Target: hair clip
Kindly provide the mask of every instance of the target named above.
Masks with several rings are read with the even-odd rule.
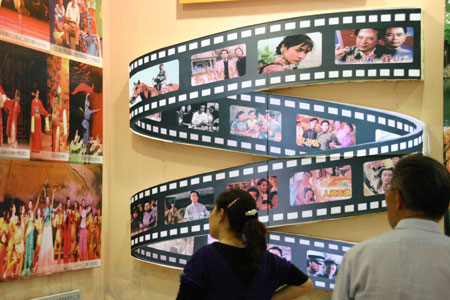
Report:
[[[258,212],[259,211],[255,209],[251,209],[253,210],[250,210],[246,212],[245,211],[245,216],[255,216]]]
[[[228,204],[227,208],[230,208],[233,204],[234,206],[234,203],[240,199],[239,197],[233,200],[233,201]]]

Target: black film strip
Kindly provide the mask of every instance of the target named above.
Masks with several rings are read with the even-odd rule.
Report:
[[[131,253],[138,259],[170,267],[183,268],[194,251],[212,240],[208,236],[208,218],[218,194],[227,189],[237,187],[245,189],[254,196],[259,210],[259,220],[269,227],[338,218],[385,211],[384,188],[399,157],[412,152],[427,152],[427,141],[423,122],[401,114],[332,102],[276,95],[257,91],[287,86],[338,81],[400,79],[421,79],[421,10],[417,8],[396,9],[346,12],[294,18],[241,28],[197,39],[151,52],[136,59],[130,65],[130,129],[137,134],[161,140],[269,156],[272,160],[202,174],[165,183],[140,191],[131,197],[132,232]],[[325,269],[316,274],[307,270],[311,257],[323,257],[323,263],[341,257],[352,244],[271,232],[269,243],[277,251],[291,254],[291,261],[312,276],[318,288],[333,289],[334,275],[325,277]],[[405,34],[405,45],[395,51],[388,44],[387,32],[400,27]],[[360,54],[366,44],[359,45],[356,41],[360,35],[367,39],[376,34],[375,46],[370,53]],[[302,58],[289,57],[289,48],[304,51]],[[192,194],[196,194],[201,209],[191,207]]]

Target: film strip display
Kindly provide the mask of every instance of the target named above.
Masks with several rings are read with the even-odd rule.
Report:
[[[332,102],[269,94],[256,91],[279,87],[333,81],[392,79],[421,79],[421,10],[417,8],[347,12],[296,18],[241,28],[194,40],[155,51],[140,57],[130,64],[130,129],[137,134],[160,140],[269,156],[272,160],[206,173],[161,184],[139,192],[131,197],[131,253],[138,259],[170,267],[183,268],[195,250],[210,242],[208,219],[216,198],[222,191],[237,187],[247,190],[255,199],[259,212],[259,220],[268,227],[346,217],[377,212],[385,210],[384,190],[390,182],[395,164],[402,155],[415,152],[427,152],[427,139],[423,124],[416,119],[396,113]],[[270,233],[269,250],[290,253],[292,261],[313,278],[317,288],[331,289],[342,256],[352,245],[278,233]]]

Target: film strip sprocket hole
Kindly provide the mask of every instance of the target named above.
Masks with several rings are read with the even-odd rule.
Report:
[[[269,156],[272,160],[202,174],[165,183],[140,191],[131,197],[131,253],[138,259],[170,267],[182,268],[196,249],[213,241],[209,236],[208,217],[220,192],[237,187],[246,190],[254,197],[259,213],[259,220],[269,227],[346,217],[383,211],[386,207],[384,192],[392,177],[392,170],[401,155],[416,152],[426,152],[427,141],[423,124],[416,119],[396,113],[326,101],[307,99],[256,92],[277,87],[336,81],[391,79],[420,79],[422,75],[421,60],[421,10],[417,8],[345,12],[287,19],[228,31],[161,49],[140,57],[130,64],[130,129],[137,134],[160,140]],[[285,256],[312,277],[317,288],[331,289],[343,255],[352,244],[271,232],[268,250]]]

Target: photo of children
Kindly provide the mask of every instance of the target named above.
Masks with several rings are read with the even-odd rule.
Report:
[[[90,55],[96,57],[102,57],[102,41],[101,14],[100,16],[102,1],[100,0],[49,0],[50,32],[50,42],[55,45]]]
[[[257,179],[253,179],[235,183],[230,183],[226,185],[226,191],[238,188],[247,191],[255,199],[258,210],[265,210],[278,207],[278,180],[276,176],[266,177]]]
[[[90,162],[101,163],[103,152],[103,131],[102,124],[103,120],[102,107],[102,69],[86,64],[73,61],[70,61],[70,107],[69,144],[69,160],[73,162]]]
[[[307,273],[309,276],[326,278],[328,279],[335,280],[338,272],[339,267],[342,261],[342,256],[312,250],[308,250],[306,256],[307,265],[306,266]]]
[[[176,122],[178,126],[186,128],[204,131],[213,132],[217,132],[219,129],[219,103],[211,102],[205,102],[201,103],[191,104],[181,106],[181,108],[176,111]]]
[[[259,74],[275,72],[279,72],[316,67],[322,66],[322,34],[316,31],[315,33],[301,34],[291,36],[279,37],[258,41],[258,66],[257,73]]]
[[[267,251],[268,251],[282,258],[284,258],[289,261],[293,260],[292,259],[291,253],[292,253],[291,247],[284,246],[267,243]]]
[[[345,165],[343,166],[319,169],[296,173],[289,179],[290,187],[290,205],[292,206],[305,205],[324,202],[349,199],[352,197],[352,188],[351,165]]]
[[[139,102],[148,100],[151,97],[153,97],[179,90],[179,60],[171,60],[173,61],[166,62],[138,72],[131,77],[129,81],[130,101],[129,100],[130,107]]]
[[[409,63],[413,62],[414,34],[414,29],[411,27],[385,27],[383,28],[363,28],[351,30],[339,30],[335,32],[335,64],[341,64],[391,63]]]
[[[231,105],[230,108],[230,133],[233,135],[246,136],[248,137],[279,142],[282,140],[282,116],[280,112],[271,110],[265,110],[255,109],[250,107]]]
[[[395,157],[387,159],[368,162],[364,164],[364,196],[369,196],[381,194],[384,194],[387,190],[392,180],[393,172],[395,165],[399,161],[400,157]]]
[[[352,124],[348,122],[344,122],[340,120],[335,120],[319,118],[305,115],[297,114],[296,119],[296,141],[297,145],[306,147],[317,148],[323,150],[327,150],[337,148],[342,148],[351,146],[355,144],[356,127]]]
[[[245,75],[246,71],[246,44],[240,44],[196,54],[191,57],[191,71],[192,69],[191,82],[192,86],[195,86],[239,77]]]
[[[30,1],[16,0],[4,0],[0,2],[0,30],[25,37],[24,39],[16,38],[15,42],[24,43],[31,43],[37,40],[43,41],[49,43],[49,5],[48,0],[34,0]]]
[[[177,194],[171,195],[165,197],[165,208],[164,224],[174,224],[191,221],[208,218],[214,206],[214,189],[210,187],[201,189],[189,191]]]
[[[158,217],[157,212],[157,200],[150,200],[143,204],[139,204],[133,207],[131,213],[132,217],[131,222],[131,234],[132,236],[145,230],[153,228],[157,226],[157,221]]]
[[[100,265],[102,218],[101,210],[102,204],[102,171],[101,166],[95,166],[76,164],[65,164],[50,162],[9,161],[3,160],[0,164],[0,176],[5,179],[0,187],[0,281],[6,281],[31,276],[45,275],[70,270],[75,270]]]

